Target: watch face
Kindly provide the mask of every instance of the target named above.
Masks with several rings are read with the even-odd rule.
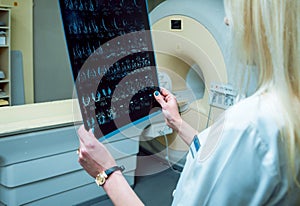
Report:
[[[104,176],[101,172],[98,176],[97,174],[96,180],[95,180],[98,186],[100,186],[104,184],[106,180],[105,175]]]

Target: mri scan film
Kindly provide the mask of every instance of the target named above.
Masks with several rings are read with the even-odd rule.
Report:
[[[150,29],[147,10],[147,5],[145,0],[59,0],[61,16],[70,63],[79,103],[85,127],[88,130],[92,129],[96,137],[101,140],[119,132],[124,128],[148,119],[150,115],[156,114],[159,107],[153,96],[154,91],[158,89],[158,80]]]

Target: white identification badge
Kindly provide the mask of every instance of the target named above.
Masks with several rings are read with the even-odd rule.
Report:
[[[199,139],[197,135],[195,135],[192,143],[190,147],[191,154],[194,159],[196,155],[196,154],[199,150],[201,146]]]

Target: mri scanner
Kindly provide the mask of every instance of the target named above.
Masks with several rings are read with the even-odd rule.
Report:
[[[164,87],[173,92],[177,98],[179,109],[183,119],[200,132],[211,124],[226,107],[219,105],[216,107],[211,105],[212,91],[213,87],[223,86],[228,84],[228,77],[230,65],[226,60],[229,59],[229,54],[226,50],[226,40],[228,29],[223,22],[224,16],[223,0],[190,0],[186,1],[176,0],[169,0],[163,2],[150,13],[150,18],[152,29],[153,42],[156,55],[160,86]],[[141,138],[141,145],[147,151],[154,153],[163,158],[167,157],[171,162],[183,166],[184,157],[188,148],[176,133],[169,130],[165,130],[166,127],[163,122],[155,122],[145,130]],[[150,141],[149,137],[157,137]],[[166,135],[169,141],[166,141],[165,136]]]

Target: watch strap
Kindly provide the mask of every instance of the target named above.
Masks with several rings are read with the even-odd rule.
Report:
[[[122,173],[125,169],[126,168],[122,165],[123,166],[114,166],[106,170],[105,171],[105,172],[107,176],[107,178],[114,172],[120,170]]]

